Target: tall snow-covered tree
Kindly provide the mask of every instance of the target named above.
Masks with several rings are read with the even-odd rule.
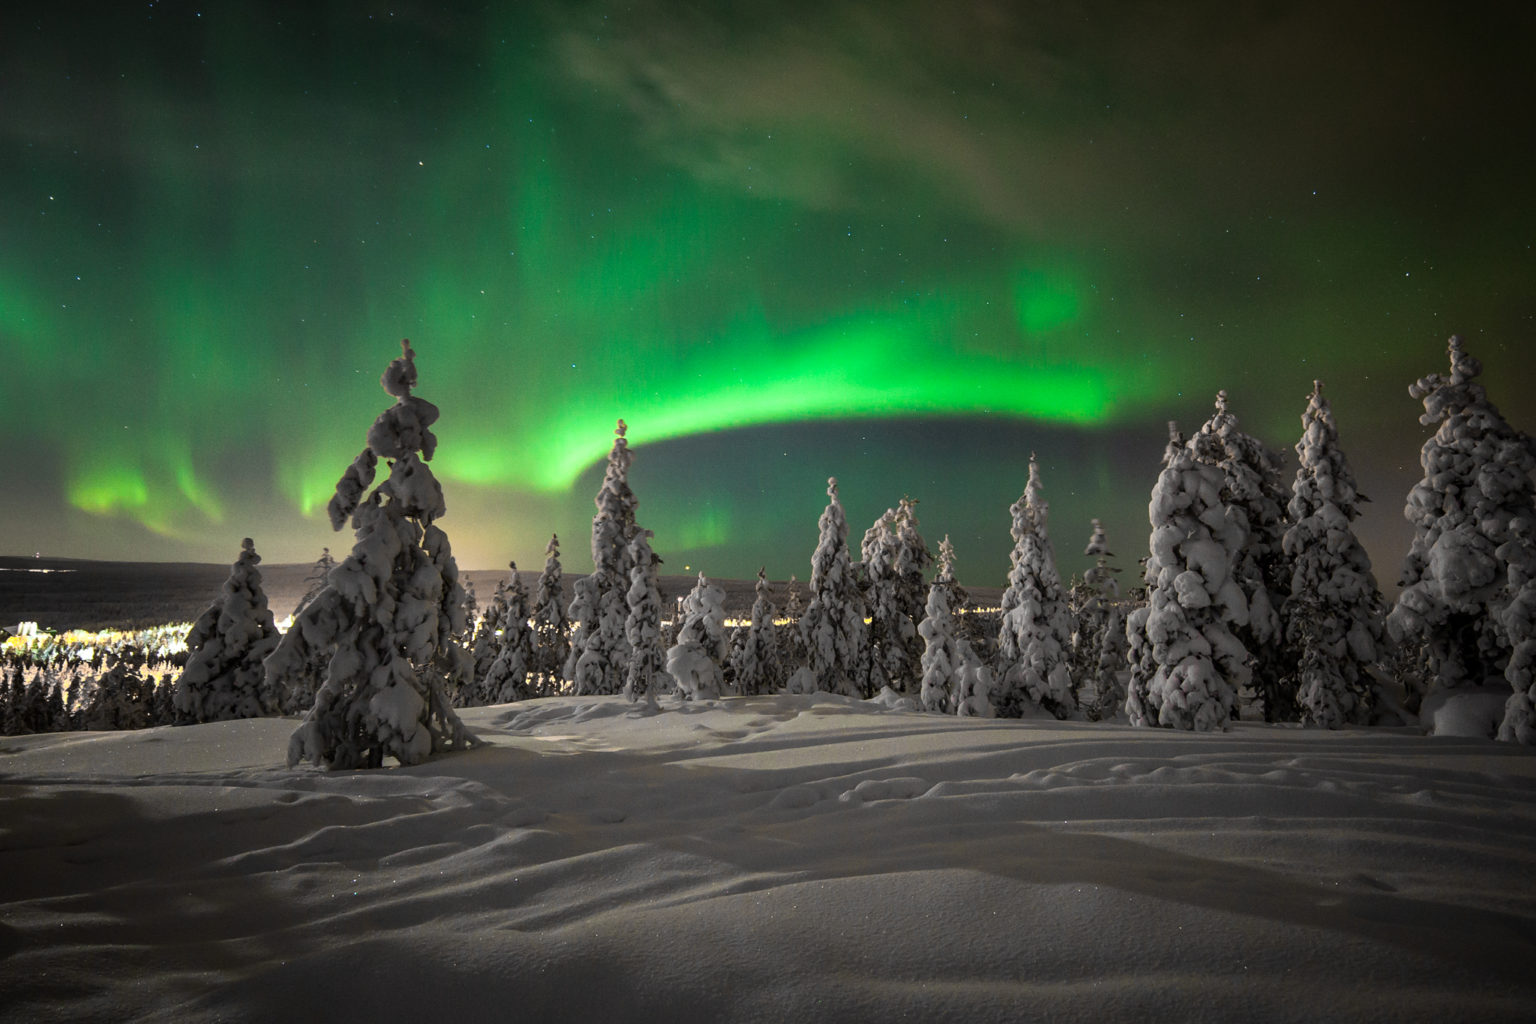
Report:
[[[567,660],[566,674],[578,695],[618,693],[622,690],[629,652],[624,630],[632,565],[630,546],[637,531],[636,510],[638,503],[627,481],[633,458],[626,439],[627,425],[619,419],[601,487],[594,501],[597,509],[592,526],[591,543],[594,571],[576,584],[576,596],[571,605],[570,619],[578,624]]]
[[[1287,645],[1298,655],[1287,690],[1295,693],[1303,722],[1330,728],[1368,722],[1374,694],[1369,671],[1380,659],[1384,633],[1383,602],[1367,555],[1351,527],[1363,502],[1340,444],[1333,412],[1318,380],[1302,417],[1302,435],[1296,446],[1299,462],[1288,510],[1290,523],[1283,536],[1284,552],[1293,573],[1281,612]]]
[[[1129,673],[1124,710],[1132,724],[1147,724],[1147,709],[1146,698],[1148,687],[1158,668],[1154,655],[1154,646],[1146,631],[1151,610],[1149,589],[1144,583],[1159,576],[1162,568],[1154,554],[1142,560],[1143,584],[1139,589],[1142,598],[1127,611],[1125,624]],[[1168,436],[1160,466],[1160,476],[1169,472],[1176,457],[1185,451],[1186,441],[1176,422],[1168,421]]]
[[[1150,551],[1145,567],[1149,604],[1133,611],[1127,621],[1131,668],[1125,712],[1132,725],[1158,725],[1203,731],[1223,729],[1233,716],[1240,688],[1248,682],[1248,653],[1230,628],[1247,620],[1247,600],[1232,568],[1247,536],[1241,522],[1222,502],[1223,475],[1220,468],[1195,459],[1170,423],[1170,446],[1149,503]]]
[[[1125,695],[1119,676],[1126,664],[1125,620],[1116,575],[1119,570],[1107,564],[1111,555],[1101,521],[1093,519],[1090,539],[1083,553],[1096,558],[1095,563],[1068,592],[1075,622],[1072,640],[1071,674],[1081,690],[1092,690],[1091,702],[1079,696],[1090,719],[1095,720],[1113,716],[1124,703]]]
[[[569,627],[563,590],[563,570],[561,565],[558,536],[553,533],[546,550],[546,562],[536,585],[533,601],[533,627],[535,635],[534,671],[537,677],[539,695],[551,695],[558,691],[560,675],[570,649]]]
[[[1533,519],[1533,469],[1536,453],[1532,438],[1508,425],[1476,379],[1482,372],[1481,362],[1466,352],[1460,337],[1449,338],[1450,375],[1429,374],[1410,387],[1410,395],[1423,401],[1422,425],[1439,425],[1420,451],[1424,477],[1409,492],[1404,514],[1416,531],[1403,567],[1402,589],[1386,621],[1394,640],[1424,643],[1436,686],[1451,688],[1483,684],[1507,673],[1512,645],[1503,620],[1511,601],[1511,564],[1522,560],[1516,522]],[[1505,714],[1520,712],[1518,701]]]
[[[1014,545],[998,637],[997,690],[992,703],[1002,717],[1020,717],[1026,701],[1063,718],[1073,713],[1076,707],[1067,660],[1071,634],[1070,615],[1052,553],[1047,531],[1048,505],[1043,496],[1038,461],[1032,453],[1025,493],[1010,508]]]
[[[279,712],[282,692],[268,687],[262,661],[277,647],[280,637],[263,588],[258,555],[250,538],[246,538],[219,597],[195,622],[187,636],[188,656],[186,666],[175,685],[174,702],[179,722],[198,723],[263,716]]]
[[[922,618],[926,599],[927,587],[924,578],[927,569],[934,564],[934,557],[920,533],[916,512],[917,500],[904,496],[898,504],[895,530],[897,541],[892,566],[897,582],[898,603],[904,615],[915,622]]]
[[[914,499],[904,497],[896,509],[888,509],[865,534],[860,550],[868,583],[865,599],[870,618],[869,643],[878,650],[885,677],[896,692],[916,694],[919,682],[922,645],[916,626],[923,616],[925,589],[922,576],[933,559],[918,530]]]
[[[306,718],[293,735],[288,750],[289,766],[305,761],[341,769],[379,767],[387,755],[413,765],[436,753],[473,746],[478,742],[457,717],[447,695],[470,679],[473,660],[458,640],[467,630],[458,569],[446,534],[435,523],[446,511],[441,488],[427,464],[437,445],[430,427],[440,415],[437,407],[411,393],[418,380],[414,350],[402,341],[402,355],[387,365],[380,384],[396,401],[369,428],[366,445],[338,483],[327,512],[338,531],[350,518],[356,534],[352,552],[331,572],[327,587],[305,610],[267,661],[268,686],[275,691],[290,672],[302,669],[320,651],[330,652],[326,677]],[[388,465],[389,477],[370,492],[380,458]]]
[[[712,699],[721,696],[722,668],[728,649],[728,637],[725,629],[724,590],[711,582],[701,571],[695,586],[686,597],[683,606],[683,622],[674,645],[666,653],[666,669],[675,681],[681,696],[693,700]]]
[[[960,676],[968,661],[978,660],[968,643],[960,637],[954,619],[955,611],[964,604],[965,596],[954,575],[955,552],[947,534],[941,542],[937,573],[929,588],[925,615],[918,629],[925,646],[921,659],[922,680],[918,699],[923,710],[942,713],[950,710],[959,691]]]
[[[631,653],[626,669],[624,695],[631,703],[644,700],[650,710],[658,710],[657,695],[668,682],[666,659],[661,642],[661,620],[662,604],[657,581],[657,566],[662,560],[654,554],[649,542],[654,533],[646,529],[639,529],[631,542],[629,554],[631,584],[626,596],[627,600],[626,637]]]
[[[519,576],[515,562],[509,562],[509,578],[502,589],[502,606],[500,617],[493,630],[495,655],[484,676],[475,679],[472,704],[479,706],[507,703],[527,699],[532,695],[529,683],[534,657],[534,636],[530,621],[529,595]]]
[[[847,520],[839,499],[836,478],[828,478],[829,503],[819,519],[819,541],[812,557],[809,603],[800,620],[800,632],[811,680],[819,691],[866,698],[874,693],[865,691],[868,655],[864,603],[856,582],[847,544]]]
[[[477,683],[486,677],[501,650],[500,630],[508,608],[508,580],[497,580],[490,603],[475,625],[469,645],[473,660],[473,681]],[[467,687],[460,691],[458,702],[465,706],[476,706],[479,702],[474,697],[474,687]]]
[[[1279,614],[1289,588],[1290,574],[1283,549],[1287,495],[1280,456],[1257,439],[1241,431],[1224,390],[1217,393],[1213,415],[1188,442],[1191,452],[1197,460],[1219,468],[1223,472],[1222,500],[1242,528],[1245,539],[1234,560],[1233,573],[1244,593],[1248,606],[1248,620],[1233,630],[1251,657],[1251,684],[1262,705],[1266,721],[1294,721],[1297,717],[1293,652],[1287,650]]]
[[[777,629],[782,660],[785,667],[786,679],[795,672],[796,668],[805,666],[808,660],[799,623],[806,610],[800,584],[795,574],[791,574],[785,586],[785,592],[780,614],[783,625]]]
[[[906,631],[912,625],[902,617],[897,605],[894,563],[897,541],[895,527],[896,510],[888,509],[865,533],[861,543],[861,559],[855,570],[862,584],[864,601],[869,618],[866,632],[872,658],[880,664],[869,666],[877,678],[868,683],[872,689],[884,681],[900,691],[906,691],[907,663]]]
[[[740,647],[733,655],[732,664],[735,685],[739,693],[746,696],[776,693],[783,684],[785,674],[775,622],[777,611],[771,597],[771,586],[767,580],[765,567],[760,567],[755,588],[750,622]]]

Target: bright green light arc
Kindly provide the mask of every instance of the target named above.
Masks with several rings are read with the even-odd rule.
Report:
[[[441,459],[443,476],[473,482],[513,482],[548,492],[563,491],[608,450],[616,418],[630,422],[632,443],[656,442],[727,430],[811,420],[953,416],[1002,416],[1056,424],[1091,425],[1107,421],[1117,409],[1117,383],[1103,367],[1050,365],[1043,359],[1013,362],[998,356],[954,352],[921,319],[893,316],[849,318],[787,338],[775,338],[761,325],[706,350],[706,355],[684,361],[664,377],[615,389],[605,401],[587,400],[552,414],[538,433],[520,446],[475,439],[453,451],[445,446]]]

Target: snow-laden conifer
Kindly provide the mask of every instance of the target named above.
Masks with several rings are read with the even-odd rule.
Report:
[[[1488,683],[1506,673],[1510,659],[1511,640],[1502,620],[1511,601],[1511,555],[1519,556],[1515,523],[1534,518],[1532,469],[1536,461],[1532,438],[1508,425],[1477,380],[1482,364],[1465,351],[1460,337],[1449,338],[1450,375],[1430,374],[1413,384],[1409,393],[1423,402],[1422,424],[1439,426],[1420,451],[1424,477],[1410,490],[1404,513],[1416,530],[1403,568],[1402,589],[1387,619],[1392,638],[1410,643],[1423,641],[1436,685],[1450,688]]]
[[[561,671],[562,677],[574,684],[577,664],[590,643],[597,628],[601,591],[599,576],[594,572],[576,579],[572,588],[572,598],[568,612],[570,635],[567,655]]]
[[[917,499],[903,497],[898,504],[895,531],[897,542],[892,560],[892,567],[897,583],[897,600],[902,613],[914,623],[921,620],[926,600],[927,588],[924,578],[927,569],[934,564],[934,558],[921,535],[916,511]]]
[[[470,679],[473,661],[458,640],[467,630],[458,571],[446,534],[434,523],[446,510],[439,484],[426,464],[437,446],[430,427],[440,414],[434,405],[410,393],[418,381],[413,349],[402,341],[402,355],[387,366],[380,385],[397,400],[368,429],[367,445],[343,476],[327,510],[336,530],[350,518],[356,532],[353,550],[330,574],[328,586],[305,610],[266,663],[270,689],[277,690],[289,673],[312,661],[317,650],[331,652],[326,677],[305,720],[293,734],[288,751],[289,766],[304,760],[334,768],[379,767],[387,755],[411,765],[441,751],[470,747],[477,742],[454,713],[447,693]],[[370,493],[379,458],[386,460],[390,476]]]
[[[570,648],[569,625],[563,591],[563,571],[560,559],[558,536],[553,534],[546,550],[546,562],[537,582],[533,598],[533,625],[535,640],[534,672],[537,677],[537,695],[552,695],[559,690],[559,679]]]
[[[315,563],[311,571],[306,577],[306,591],[291,614],[291,619],[297,619],[304,609],[315,600],[327,585],[329,573],[338,564],[331,555],[328,547],[323,547],[321,555]]]
[[[1379,661],[1384,632],[1382,599],[1367,555],[1351,527],[1363,501],[1339,441],[1334,415],[1318,380],[1302,417],[1302,435],[1296,446],[1299,462],[1288,510],[1290,523],[1282,538],[1292,575],[1282,613],[1286,642],[1298,659],[1286,689],[1295,693],[1303,723],[1330,728],[1368,722],[1372,704],[1371,667]]]
[[[732,664],[735,686],[740,694],[746,696],[776,693],[784,683],[785,672],[778,641],[778,633],[775,623],[777,612],[771,597],[771,586],[767,580],[765,567],[760,567],[755,588],[751,617],[740,647],[733,655]]]
[[[0,734],[8,736],[23,735],[30,731],[26,716],[25,686],[21,668],[17,666],[4,669],[4,675],[0,679],[3,685],[4,709],[3,718],[0,718]]]
[[[1067,660],[1071,634],[1070,615],[1052,553],[1047,530],[1048,505],[1043,496],[1038,461],[1032,453],[1025,493],[1010,508],[1014,546],[1011,555],[1011,568],[1002,601],[994,707],[1004,717],[1020,717],[1027,702],[1064,718],[1075,712],[1075,701]]]
[[[922,674],[919,703],[924,710],[943,713],[952,709],[954,696],[959,690],[960,675],[968,660],[977,660],[968,643],[958,635],[954,614],[965,603],[965,594],[956,581],[953,570],[955,558],[954,549],[947,534],[941,542],[937,573],[929,588],[924,618],[918,628],[925,647],[920,661]]]
[[[1536,745],[1536,518],[1522,516],[1511,521],[1510,538],[1499,550],[1499,555],[1508,565],[1507,579],[1509,599],[1503,610],[1501,621],[1512,650],[1504,673],[1514,691],[1507,702],[1497,738],[1503,741]]]
[[[174,702],[179,722],[196,723],[256,717],[279,712],[282,692],[268,687],[263,664],[280,640],[257,567],[261,560],[251,539],[247,537],[217,600],[196,620],[187,637],[188,656],[185,668],[175,685]]]
[[[805,608],[803,596],[798,578],[795,574],[791,574],[786,584],[783,611],[785,615],[797,623]]]
[[[480,706],[507,703],[532,697],[528,678],[534,661],[534,637],[530,621],[531,614],[529,595],[519,576],[515,561],[509,564],[509,576],[502,590],[503,602],[499,620],[494,630],[496,654],[484,677],[475,680],[475,704]]]
[[[1244,540],[1234,559],[1233,574],[1243,591],[1248,607],[1247,622],[1228,624],[1250,654],[1251,684],[1263,708],[1266,721],[1294,721],[1297,717],[1293,653],[1287,650],[1279,614],[1288,591],[1290,578],[1281,540],[1286,526],[1284,512],[1288,499],[1280,456],[1257,439],[1241,431],[1224,390],[1217,393],[1213,415],[1189,441],[1189,449],[1196,459],[1223,471],[1222,500],[1243,532]]]
[[[809,676],[819,691],[858,697],[873,696],[864,690],[868,656],[864,604],[855,580],[847,543],[847,520],[839,499],[836,478],[828,478],[829,503],[819,519],[819,541],[812,558],[809,604],[799,621],[801,641],[805,650]]]
[[[701,571],[696,584],[683,602],[683,622],[674,645],[666,653],[666,669],[676,683],[680,696],[693,700],[713,699],[721,695],[723,663],[727,655],[728,639],[725,628],[724,590],[708,580]]]
[[[914,499],[904,497],[896,509],[888,509],[865,535],[860,549],[868,585],[864,598],[870,619],[868,640],[873,650],[878,650],[884,677],[897,693],[915,693],[918,688],[922,643],[916,627],[923,616],[925,586],[922,577],[933,559],[918,530]]]
[[[508,610],[507,579],[497,580],[490,603],[475,625],[469,645],[473,661],[472,683],[478,684],[485,679],[501,650],[500,629]],[[475,695],[478,689],[477,685],[464,687],[455,697],[455,702],[463,706],[479,706],[485,702],[476,700]]]
[[[595,695],[621,692],[629,654],[628,643],[625,637],[625,623],[628,615],[627,592],[612,585],[612,578],[606,575],[589,584],[587,593],[581,593],[581,584],[593,580],[593,575],[578,582],[578,600],[596,600],[592,626],[587,630],[583,646],[578,649],[574,640],[570,658],[576,661],[572,680],[573,692],[578,695]],[[572,615],[577,613],[578,603],[573,600]]]
[[[785,586],[784,597],[780,611],[781,623],[777,629],[781,654],[787,677],[794,674],[797,668],[806,666],[808,660],[800,628],[800,620],[806,610],[800,583],[795,574],[791,574]]]
[[[578,695],[620,693],[627,669],[628,644],[624,633],[631,564],[630,545],[637,531],[636,515],[637,501],[627,481],[633,458],[626,439],[627,425],[619,419],[602,484],[594,502],[598,510],[593,518],[591,541],[594,572],[578,583],[569,618],[577,624],[565,670]]]
[[[1124,614],[1116,576],[1119,570],[1107,564],[1111,554],[1101,520],[1093,519],[1090,539],[1083,553],[1095,558],[1095,563],[1069,593],[1076,623],[1073,636],[1071,665],[1074,679],[1082,691],[1092,690],[1091,703],[1084,703],[1088,716],[1092,721],[1114,716],[1126,699],[1120,675],[1125,668],[1127,648]]]
[[[650,710],[658,710],[657,695],[668,682],[666,663],[661,641],[661,620],[662,604],[657,581],[657,565],[661,562],[650,546],[651,530],[639,529],[631,542],[629,554],[631,584],[627,594],[626,637],[630,650],[623,693],[630,702],[644,701]]]
[[[963,657],[956,681],[953,701],[957,717],[993,717],[995,712],[990,699],[994,686],[994,678],[991,672],[974,653],[962,651],[969,656]]]
[[[876,674],[904,693],[907,674],[905,631],[912,625],[903,619],[897,605],[893,564],[897,542],[895,527],[896,509],[887,509],[865,533],[861,542],[861,559],[855,569],[862,585],[864,603],[868,614],[867,639],[872,657],[880,663],[878,669],[871,665]]]
[[[1240,687],[1248,682],[1248,653],[1228,626],[1247,621],[1246,597],[1233,575],[1233,564],[1247,536],[1239,520],[1222,501],[1223,473],[1219,467],[1195,460],[1188,447],[1179,443],[1177,428],[1170,424],[1170,446],[1149,503],[1150,549],[1145,572],[1149,603],[1128,616],[1131,669],[1125,712],[1132,725],[1153,724],[1200,731],[1223,729],[1233,716]]]

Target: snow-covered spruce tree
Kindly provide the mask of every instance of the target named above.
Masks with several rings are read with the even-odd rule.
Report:
[[[1522,561],[1515,523],[1534,518],[1532,472],[1536,455],[1531,437],[1509,426],[1477,381],[1482,364],[1464,350],[1460,337],[1449,338],[1450,375],[1431,374],[1414,383],[1409,393],[1423,402],[1422,424],[1439,426],[1420,451],[1424,477],[1409,493],[1404,514],[1416,530],[1403,568],[1402,589],[1386,623],[1394,640],[1423,643],[1436,686],[1450,688],[1488,683],[1507,672],[1512,645],[1503,620],[1511,602],[1511,561]],[[1521,707],[1516,701],[1505,716]]]
[[[1511,653],[1505,674],[1514,691],[1506,704],[1504,715],[1497,734],[1498,740],[1529,745],[1536,744],[1536,518],[1521,517],[1511,521],[1511,539],[1500,547],[1498,554],[1508,565],[1508,586],[1510,598],[1503,611],[1502,623],[1511,646]]]
[[[864,603],[855,581],[847,543],[847,521],[839,499],[836,478],[828,478],[829,503],[819,519],[819,541],[812,558],[809,604],[799,621],[801,641],[805,649],[810,681],[820,691],[856,697],[868,697],[874,694],[865,691],[868,658]]]
[[[1284,512],[1288,499],[1280,456],[1257,439],[1239,430],[1224,390],[1217,393],[1213,415],[1190,440],[1189,447],[1196,460],[1221,468],[1223,475],[1222,502],[1235,513],[1245,538],[1234,562],[1233,573],[1248,603],[1248,621],[1233,630],[1251,657],[1251,682],[1267,722],[1294,721],[1298,716],[1292,668],[1296,656],[1286,648],[1279,613],[1289,588],[1290,572],[1283,552]]]
[[[1065,719],[1077,709],[1067,662],[1071,633],[1070,615],[1051,550],[1047,530],[1048,506],[1041,487],[1038,461],[1032,453],[1025,493],[1011,506],[1013,546],[1008,584],[1002,599],[1002,618],[998,636],[997,689],[992,702],[1001,717],[1020,717],[1027,701]]]
[[[644,701],[650,711],[659,710],[657,695],[669,682],[661,639],[661,621],[662,603],[657,580],[657,567],[662,561],[650,547],[651,530],[639,529],[630,545],[631,583],[627,596],[626,638],[631,651],[623,693],[630,702]]]
[[[795,574],[791,574],[785,586],[784,598],[780,611],[780,624],[776,627],[781,658],[785,667],[786,681],[797,667],[803,667],[807,660],[799,624],[805,610],[800,584]]]
[[[331,555],[328,547],[324,547],[320,556],[306,579],[306,591],[292,613],[291,618],[296,620],[306,607],[313,602],[326,587],[330,571],[338,564]]]
[[[777,612],[771,597],[771,586],[767,580],[765,567],[760,567],[755,586],[755,595],[748,627],[739,650],[734,653],[732,664],[735,686],[740,695],[749,696],[777,693],[784,682],[785,670],[779,646],[775,620]]]
[[[1288,510],[1290,523],[1283,536],[1284,552],[1293,573],[1281,611],[1287,645],[1299,656],[1285,689],[1295,693],[1303,723],[1331,728],[1368,722],[1374,697],[1368,670],[1379,661],[1384,631],[1382,599],[1367,554],[1352,530],[1363,501],[1339,442],[1337,426],[1318,380],[1302,417],[1302,435],[1296,446],[1299,462]]]
[[[569,626],[563,592],[563,572],[560,560],[558,536],[553,534],[546,550],[546,562],[535,587],[532,618],[535,637],[534,669],[537,695],[552,695],[558,691],[560,674],[570,649]]]
[[[1149,595],[1145,581],[1157,577],[1161,568],[1150,553],[1139,562],[1142,570],[1143,585],[1134,590],[1140,592],[1142,600],[1127,612],[1125,625],[1127,644],[1126,658],[1129,668],[1124,711],[1132,724],[1145,724],[1147,717],[1146,697],[1149,684],[1158,669],[1153,656],[1153,643],[1147,635],[1146,627],[1151,611]],[[1186,441],[1176,422],[1170,420],[1167,425],[1169,437],[1161,460],[1160,475],[1168,472],[1177,456],[1185,450]]]
[[[903,620],[897,605],[894,571],[895,549],[897,544],[894,509],[888,509],[865,533],[861,542],[861,560],[855,567],[856,575],[862,585],[864,601],[869,618],[866,633],[871,655],[880,665],[870,667],[875,676],[888,681],[898,691],[905,692],[909,666],[906,661],[905,631],[911,624]],[[880,683],[872,679],[868,686],[873,688]]]
[[[722,665],[722,693],[740,695],[741,691],[737,683],[737,667],[741,659],[749,628],[738,621],[737,624],[726,629],[726,652]]]
[[[1119,599],[1118,569],[1109,565],[1110,553],[1102,523],[1094,518],[1090,538],[1084,553],[1097,561],[1071,589],[1069,596],[1076,625],[1073,634],[1071,672],[1081,691],[1092,690],[1091,701],[1081,700],[1091,721],[1111,717],[1126,699],[1119,673],[1125,668],[1127,651],[1123,608]]]
[[[281,678],[281,689],[277,696],[280,714],[288,715],[304,714],[313,706],[315,694],[323,684],[335,646],[320,642],[312,644],[303,641],[302,634],[291,643],[299,645],[287,655],[289,659]],[[314,597],[306,599],[300,610],[296,611],[285,637],[298,631],[302,633],[306,622],[311,633],[327,633],[334,625],[327,614],[314,607],[325,591],[323,587]],[[269,667],[263,667],[267,680],[275,679]]]
[[[958,693],[960,675],[967,661],[976,659],[968,644],[959,637],[954,618],[956,608],[964,604],[965,596],[952,573],[956,554],[947,534],[941,542],[937,573],[929,588],[925,615],[918,629],[925,646],[921,659],[922,676],[919,697],[920,706],[926,711],[944,713],[953,708],[953,696]]]
[[[695,586],[686,597],[683,606],[683,622],[675,643],[666,653],[666,669],[676,683],[680,697],[692,700],[713,699],[721,696],[722,666],[727,654],[728,638],[725,630],[724,589],[711,583],[701,571]]]
[[[995,712],[990,700],[994,685],[993,673],[974,655],[966,650],[956,681],[953,701],[957,717],[993,717]]]
[[[475,679],[473,705],[480,706],[507,703],[531,697],[529,677],[534,658],[534,637],[530,621],[529,595],[519,576],[515,562],[509,562],[509,578],[502,591],[503,609],[494,633],[496,640],[496,654],[484,677]]]
[[[276,714],[280,708],[280,693],[267,685],[263,664],[281,640],[263,588],[258,564],[261,560],[250,537],[245,539],[220,596],[195,622],[187,637],[188,661],[175,685],[174,700],[179,723],[199,723]]]
[[[151,719],[154,701],[154,682],[139,671],[139,667],[126,658],[114,661],[91,685],[80,710],[80,725],[81,729],[102,731],[140,729],[155,724]],[[51,696],[62,712],[62,700],[55,691]]]
[[[925,589],[923,575],[933,559],[917,528],[914,499],[903,497],[897,509],[888,509],[864,536],[861,553],[868,584],[865,599],[870,618],[869,641],[872,649],[878,649],[885,677],[896,692],[917,695],[922,645],[916,626],[923,616]]]
[[[638,503],[628,483],[628,472],[633,459],[626,437],[627,425],[619,419],[602,486],[594,500],[597,510],[593,520],[591,542],[594,571],[576,584],[576,596],[571,605],[570,619],[577,624],[566,666],[566,677],[572,681],[576,695],[619,693],[623,686],[628,656],[624,625],[627,615],[627,593],[630,586],[630,545],[637,533],[636,510]]]
[[[327,510],[337,531],[350,519],[356,532],[353,550],[330,574],[329,584],[291,628],[266,663],[269,688],[276,690],[291,671],[300,669],[320,650],[333,652],[313,706],[289,742],[288,765],[304,761],[339,769],[380,767],[387,755],[411,765],[437,753],[477,744],[452,709],[447,693],[471,679],[472,659],[457,639],[467,630],[458,570],[446,535],[434,522],[446,512],[441,489],[426,463],[434,453],[437,441],[429,428],[439,415],[437,407],[410,393],[418,381],[413,349],[402,341],[402,355],[388,365],[380,383],[396,400],[368,429],[367,444],[340,480]],[[387,460],[389,478],[369,492],[379,459]]]
[[[1170,424],[1171,442],[1149,504],[1150,552],[1145,565],[1149,604],[1131,613],[1127,623],[1131,668],[1125,712],[1132,725],[1159,725],[1201,731],[1222,730],[1234,715],[1239,688],[1248,682],[1248,654],[1230,627],[1246,621],[1247,601],[1231,570],[1246,536],[1240,520],[1222,502],[1223,472],[1217,467],[1195,460],[1188,447],[1178,444],[1177,428]]]
[[[472,579],[465,575],[460,578],[463,600],[464,621],[468,624],[465,635],[461,639],[467,644],[473,633],[473,628],[480,618],[479,605]]]
[[[898,584],[897,589],[898,601],[905,615],[915,622],[921,620],[926,601],[927,587],[924,578],[926,571],[935,561],[919,531],[919,523],[916,513],[917,499],[903,497],[898,504],[895,528],[897,539],[893,567]]]
[[[20,667],[12,667],[3,669],[4,673],[0,678],[0,703],[3,703],[3,715],[0,715],[0,735],[10,736],[21,735],[27,731],[25,721],[25,690]]]
[[[507,580],[497,580],[491,600],[485,612],[474,626],[469,646],[473,661],[472,682],[477,684],[487,676],[501,649],[499,630],[508,610]],[[481,703],[475,700],[476,686],[465,686],[455,697],[455,703],[461,706],[476,706]]]

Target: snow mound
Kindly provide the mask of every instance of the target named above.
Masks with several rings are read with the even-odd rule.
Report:
[[[1506,685],[1438,688],[1424,698],[1419,715],[1421,727],[1432,735],[1443,737],[1494,738],[1504,715],[1505,707],[1510,697],[1510,688]]]

